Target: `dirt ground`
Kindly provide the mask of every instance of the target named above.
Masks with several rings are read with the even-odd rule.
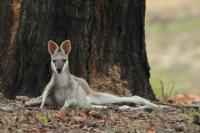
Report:
[[[17,132],[21,133],[28,132],[38,133],[45,132],[51,133],[60,132],[67,132],[76,133],[80,132],[101,133],[122,133],[126,132],[135,133],[154,133],[173,132],[196,133],[200,132],[200,114],[199,109],[195,110],[180,108],[175,108],[171,111],[150,110],[144,111],[118,111],[118,105],[113,105],[106,109],[90,109],[84,110],[78,109],[74,111],[69,109],[69,114],[60,118],[56,117],[57,112],[59,111],[48,108],[39,111],[39,107],[25,107],[22,101],[8,100],[1,96],[0,101],[0,132]]]

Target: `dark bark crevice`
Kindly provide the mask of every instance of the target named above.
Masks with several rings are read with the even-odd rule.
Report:
[[[10,0],[4,1],[6,0],[0,0],[0,57],[1,57],[5,54],[8,50],[10,43],[11,32],[11,28],[13,24],[13,12],[11,4],[11,1]],[[3,61],[2,60],[2,58],[0,58],[0,65]]]

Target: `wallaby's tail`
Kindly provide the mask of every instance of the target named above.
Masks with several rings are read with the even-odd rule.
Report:
[[[145,99],[141,97],[137,96],[125,97],[121,97],[106,93],[101,93],[97,92],[91,95],[90,96],[90,102],[93,104],[104,104],[119,103],[132,103],[142,105],[146,105],[152,107],[157,107],[157,105],[152,103]]]

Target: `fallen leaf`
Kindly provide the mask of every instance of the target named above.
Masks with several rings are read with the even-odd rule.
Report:
[[[36,128],[35,130],[34,128],[34,133],[41,133],[40,129]]]
[[[56,116],[59,120],[64,121],[69,115],[69,110],[64,107],[63,107],[57,112]]]
[[[180,105],[181,104],[190,104],[194,102],[198,102],[199,101],[200,103],[200,96],[192,95],[193,94],[182,93],[184,94],[179,94],[175,97],[174,101],[175,99],[176,104]]]
[[[155,129],[153,127],[149,127],[147,131],[147,133],[156,133]]]
[[[1,120],[0,122],[0,131],[3,130],[4,130],[5,126],[4,128],[4,124]]]
[[[156,133],[155,130],[148,130],[147,133]]]
[[[26,110],[24,114],[25,114],[25,117],[24,122],[30,124],[31,123],[35,123],[36,121],[36,113],[37,112],[33,111]]]
[[[89,113],[93,118],[98,119],[102,119],[102,114],[99,113],[95,111],[90,111]]]
[[[85,112],[80,112],[80,115],[83,119],[85,123],[88,121],[89,113],[89,111],[83,111]]]

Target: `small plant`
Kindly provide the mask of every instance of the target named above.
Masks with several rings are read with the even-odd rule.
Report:
[[[37,115],[36,117],[38,122],[45,125],[49,123],[50,119],[49,121],[49,118],[43,115]]]
[[[189,122],[192,123],[200,124],[200,114],[197,112],[195,112],[191,110],[189,111],[188,111],[187,115],[188,113]]]
[[[193,113],[192,119],[193,117],[192,121],[193,119],[193,123],[200,125],[200,114],[196,114],[198,113],[194,114]]]
[[[186,107],[182,106],[180,106],[180,109],[181,113],[186,113],[187,111]]]
[[[170,93],[165,92],[165,90],[164,85],[162,81],[160,81],[161,86],[161,90],[162,98],[164,101],[167,101],[172,94],[174,90],[175,86],[175,85],[174,81],[173,83],[169,92]]]

